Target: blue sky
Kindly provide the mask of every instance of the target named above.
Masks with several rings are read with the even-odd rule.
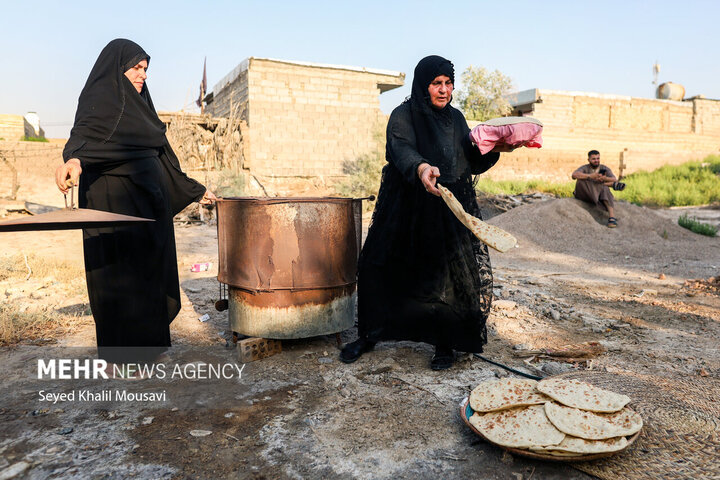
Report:
[[[36,110],[49,137],[67,137],[73,120],[78,95],[99,52],[112,38],[123,37],[136,41],[152,56],[148,84],[158,110],[179,110],[197,96],[203,61],[207,56],[209,88],[247,56],[380,68],[406,72],[406,86],[381,95],[381,109],[389,113],[408,94],[414,66],[426,54],[439,54],[453,61],[458,74],[470,64],[499,70],[513,79],[516,89],[542,88],[652,97],[652,66],[657,59],[661,66],[659,80],[684,84],[687,96],[702,94],[709,98],[720,98],[720,63],[718,59],[720,2],[710,1],[524,1],[327,1],[122,1],[37,1],[29,3],[5,2],[0,8],[0,75],[1,80],[0,113],[22,114]]]

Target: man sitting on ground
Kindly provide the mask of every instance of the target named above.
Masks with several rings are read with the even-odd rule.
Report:
[[[609,216],[607,226],[611,228],[617,227],[617,222],[614,211],[614,197],[610,191],[610,187],[619,191],[625,188],[625,184],[618,181],[610,169],[606,166],[600,164],[600,153],[596,150],[592,150],[588,152],[588,163],[580,167],[573,172],[572,178],[576,180],[576,185],[574,193],[574,197],[582,201],[590,203],[603,208],[608,212]]]

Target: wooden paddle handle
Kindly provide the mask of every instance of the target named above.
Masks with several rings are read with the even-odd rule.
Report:
[[[70,188],[70,205],[68,205],[68,203],[67,194],[64,194],[65,208],[67,209],[71,209],[71,210],[76,208],[74,200],[74,190],[75,186],[73,181],[69,179],[66,182],[66,186]]]

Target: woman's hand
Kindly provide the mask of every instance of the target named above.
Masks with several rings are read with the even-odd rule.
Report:
[[[203,205],[209,205],[213,204],[217,201],[217,197],[210,190],[206,190],[206,191],[203,196],[199,203]]]
[[[513,151],[517,148],[518,148],[525,145],[521,144],[515,145],[503,143],[499,143],[495,145],[495,147],[490,151],[493,152],[504,153],[508,153]]]
[[[440,191],[436,187],[437,178],[440,177],[440,172],[438,168],[431,165],[427,163],[423,163],[418,166],[417,173],[424,187],[427,192],[440,197]]]
[[[67,194],[69,187],[79,185],[79,178],[82,171],[80,160],[76,158],[72,158],[56,169],[55,175],[56,183],[59,189],[63,194]]]

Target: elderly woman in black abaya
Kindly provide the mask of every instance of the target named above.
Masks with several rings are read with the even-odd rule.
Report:
[[[80,95],[74,125],[63,153],[65,163],[56,170],[56,181],[60,190],[65,194],[70,184],[79,186],[78,199],[80,207],[154,219],[150,224],[83,229],[84,258],[90,305],[95,322],[99,357],[115,363],[151,360],[171,345],[169,326],[180,310],[180,295],[172,217],[193,201],[212,203],[216,197],[203,186],[183,173],[165,135],[165,127],[157,115],[145,81],[150,57],[140,46],[129,40],[117,39],[110,42],[101,52]]]
[[[471,175],[485,172],[499,160],[499,151],[511,151],[512,147],[500,146],[493,152],[482,155],[469,138],[469,129],[463,114],[451,106],[454,77],[452,62],[438,56],[430,56],[421,60],[415,69],[410,98],[392,112],[387,128],[386,160],[380,188],[371,226],[360,256],[358,279],[358,339],[344,347],[339,358],[346,363],[354,362],[380,340],[409,340],[428,343],[436,347],[430,368],[439,370],[451,367],[454,361],[454,350],[480,353],[487,340],[486,325],[492,298],[492,276],[487,247],[479,242],[457,219],[439,196],[437,182],[449,188],[469,214],[480,217]]]

